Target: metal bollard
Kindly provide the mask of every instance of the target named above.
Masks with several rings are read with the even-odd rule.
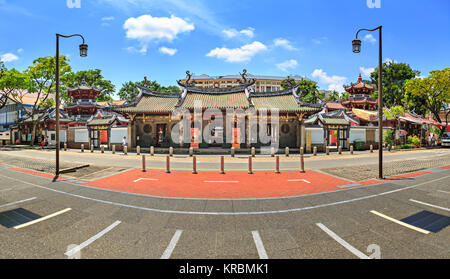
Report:
[[[150,149],[150,156],[154,156],[154,146],[151,146]]]
[[[84,152],[84,144],[81,144],[81,152]]]
[[[103,144],[101,147],[101,152],[103,155],[105,147]]]
[[[342,153],[342,147],[340,146],[339,145],[338,150],[339,155],[343,154]]]
[[[271,147],[271,157],[274,157],[275,155],[275,148],[273,147]]]
[[[169,147],[169,156],[172,157],[173,157],[173,147]]]
[[[317,149],[316,145],[313,149],[313,155],[316,156],[317,156]]]
[[[220,172],[221,174],[225,174],[224,163],[224,156],[221,156],[221,167]]]
[[[350,153],[352,156],[354,152],[354,148],[352,144],[350,147]]]
[[[305,173],[304,164],[304,155],[302,154],[300,154],[300,171],[301,173]]]
[[[139,157],[140,154],[140,150],[141,152],[140,148],[141,150],[140,146],[137,146],[136,148],[136,152]]]
[[[94,151],[94,146],[92,145],[90,145],[90,152],[93,153]]]
[[[373,153],[374,149],[373,151],[373,145],[370,145],[370,153]]]
[[[112,154],[115,154],[116,150],[116,146],[114,145],[112,145]]]
[[[192,174],[197,174],[197,163],[196,156],[193,156],[193,169]]]
[[[290,151],[289,147],[286,147],[285,150],[285,156],[288,157],[289,157],[289,153]]]
[[[330,154],[330,150],[329,146],[326,146],[326,155],[329,155]]]
[[[280,173],[279,160],[279,156],[276,156],[276,162],[275,173],[279,174]]]
[[[231,147],[231,157],[235,157],[235,148],[233,147]]]
[[[254,157],[255,157],[256,152],[255,147],[252,147],[251,150],[251,156]]]
[[[146,166],[145,155],[142,155],[142,172],[146,172]]]
[[[170,168],[170,156],[167,156],[166,159],[166,173],[171,173]]]
[[[124,146],[123,149],[124,155],[127,155],[127,146]]]
[[[64,143],[64,151],[67,151],[67,143]]]
[[[194,152],[192,151],[194,151],[192,146],[191,148],[190,146],[189,151],[189,156],[192,157]]]
[[[304,153],[304,147],[300,147],[300,155],[302,155],[303,157]]]
[[[248,174],[253,174],[252,165],[252,158],[250,155],[248,158]]]

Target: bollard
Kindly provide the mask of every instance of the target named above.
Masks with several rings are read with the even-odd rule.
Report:
[[[276,156],[276,162],[275,173],[280,174],[279,161],[279,156]]]
[[[340,146],[339,145],[338,150],[339,155],[343,154],[342,153],[342,147]]]
[[[289,151],[290,151],[289,147],[286,147],[285,150],[285,156],[288,157],[289,157]]]
[[[193,169],[192,174],[197,174],[197,163],[196,156],[193,156]]]
[[[300,147],[300,155],[303,156],[304,154],[304,147]]]
[[[251,150],[251,156],[254,157],[255,157],[256,152],[255,147],[252,147]]]
[[[124,155],[127,155],[127,146],[125,146],[124,145],[123,150]]]
[[[221,165],[220,174],[225,174],[224,161],[224,156],[221,156]]]
[[[114,145],[112,145],[112,154],[115,154],[116,150],[116,146]]]
[[[166,159],[166,173],[171,173],[170,168],[170,156],[167,156]]]
[[[248,158],[248,174],[253,174],[252,167],[252,158],[250,155]]]
[[[81,144],[81,152],[84,152],[84,144]]]
[[[146,168],[145,155],[142,155],[142,172],[146,172]]]
[[[191,148],[190,146],[189,151],[189,156],[192,157],[194,152],[192,151],[194,151],[192,146]]]
[[[103,144],[101,147],[101,152],[103,155],[105,147]]]
[[[301,173],[305,173],[304,166],[304,155],[302,154],[300,154],[300,171]]]
[[[150,149],[150,156],[154,156],[154,146],[151,146]]]
[[[64,143],[64,151],[67,151],[67,143]]]
[[[231,147],[231,157],[234,157],[235,155],[235,148],[233,147]]]
[[[141,146],[137,146],[136,148],[136,152],[139,157],[140,154],[140,150],[141,152],[140,147]]]
[[[90,147],[90,152],[93,153],[94,151],[94,147],[92,144]]]
[[[326,155],[329,155],[330,154],[330,150],[329,146],[326,146]]]
[[[169,147],[169,156],[172,157],[173,157],[173,147]]]
[[[373,153],[374,149],[373,151],[373,145],[370,145],[370,153]]]
[[[316,156],[317,156],[317,149],[316,145],[313,149],[313,155]]]
[[[354,148],[352,144],[350,147],[350,153],[352,156],[354,152]]]
[[[274,157],[275,155],[275,148],[273,147],[271,147],[271,157]]]

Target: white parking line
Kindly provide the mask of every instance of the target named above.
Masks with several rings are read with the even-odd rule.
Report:
[[[253,238],[259,255],[260,259],[268,259],[268,256],[265,249],[261,238],[258,231],[252,231]]]
[[[18,229],[29,226],[34,224],[51,218],[64,213],[71,210],[71,208],[67,208],[63,210],[62,210],[46,216],[44,217],[39,218],[29,222],[19,225],[15,226],[14,229]]]
[[[450,192],[441,190],[438,190],[436,191],[445,193],[450,194]]]
[[[168,246],[161,257],[161,259],[169,259],[178,242],[183,231],[184,230],[177,230],[171,240]]]
[[[0,205],[0,207],[6,207],[12,205],[14,205],[20,203],[25,202],[36,199],[36,197],[32,197],[32,198],[27,199],[14,202],[13,202],[6,204]]]
[[[1,189],[0,192],[12,190],[14,188],[7,188],[5,189]]]
[[[239,181],[204,181],[204,183],[239,183]]]
[[[141,181],[142,180],[157,181],[160,179],[145,178],[140,178],[135,180],[132,182],[136,182],[134,183]]]
[[[288,180],[288,182],[304,182],[310,184],[312,183],[307,180],[303,179],[291,179],[293,180]]]
[[[448,208],[438,206],[434,205],[419,201],[413,199],[409,199],[410,201],[415,202],[420,204],[425,205],[436,208],[441,209],[446,211],[450,211],[450,209]]]
[[[86,241],[75,247],[65,253],[66,256],[70,257],[77,253],[104,235],[115,227],[121,223],[121,221],[116,221],[111,225],[97,234],[90,238]]]
[[[398,224],[406,227],[417,231],[425,234],[429,234],[430,232],[428,231],[417,227],[406,223],[390,217],[376,211],[372,210],[370,212],[379,216],[386,219]]]
[[[336,234],[321,223],[317,223],[315,224],[345,248],[352,253],[361,259],[370,259],[369,257],[351,245],[341,238]]]

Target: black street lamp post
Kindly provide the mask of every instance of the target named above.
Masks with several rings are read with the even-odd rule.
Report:
[[[60,69],[59,60],[59,37],[68,38],[72,37],[77,36],[82,38],[83,42],[79,47],[80,51],[80,57],[87,57],[87,51],[88,47],[85,43],[84,37],[80,34],[76,34],[68,36],[65,36],[60,34],[56,34],[56,74],[55,72],[56,78],[56,92],[55,96],[56,118],[56,165],[55,176],[58,177],[60,173],[59,155],[60,147],[60,115],[59,111],[60,103],[60,97],[59,90],[60,86],[59,75],[59,67]]]
[[[378,77],[378,101],[379,135],[378,133],[379,139],[379,179],[383,179],[383,93],[382,80],[383,82],[382,75],[382,35],[382,25],[374,29],[362,29],[358,30],[356,34],[356,39],[352,43],[353,53],[360,53],[361,49],[361,40],[358,39],[358,35],[360,31],[367,31],[372,32],[378,30],[379,32],[379,55],[378,72],[379,70]]]

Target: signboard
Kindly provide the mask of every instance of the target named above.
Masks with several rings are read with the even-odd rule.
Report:
[[[198,144],[199,134],[199,129],[197,128],[191,128],[191,145],[189,145],[193,148],[199,148],[199,142]]]
[[[238,128],[233,128],[232,132],[233,132],[232,142],[232,146],[237,149],[241,148],[240,147],[240,129]]]
[[[311,152],[311,131],[306,131],[306,148],[307,152]]]

